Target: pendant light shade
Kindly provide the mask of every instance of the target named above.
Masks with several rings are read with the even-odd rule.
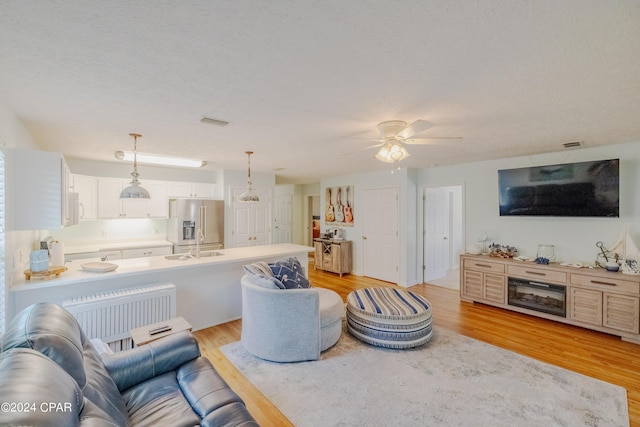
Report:
[[[132,174],[131,172],[132,180],[129,186],[123,189],[120,194],[120,199],[149,199],[150,195],[148,191],[142,187],[138,179],[139,175],[137,171],[137,138],[142,136],[139,134],[130,133],[132,134],[128,134],[134,138],[134,149],[133,153],[134,157],[133,163],[134,167]]]
[[[250,157],[253,152],[251,151],[246,151],[248,158],[248,170],[247,187],[245,191],[239,196],[239,201],[244,202],[259,202],[259,198],[257,194],[253,191],[250,170]]]

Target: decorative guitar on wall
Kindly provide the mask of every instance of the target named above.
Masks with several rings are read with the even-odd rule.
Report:
[[[325,213],[325,221],[328,222],[333,222],[335,221],[334,208],[331,202],[331,189],[327,187],[326,194],[326,201],[327,205]]]
[[[340,222],[340,223],[344,222],[345,218],[345,216],[343,210],[343,205],[341,199],[341,190],[339,187],[337,190],[336,201],[335,214],[335,218],[336,222]]]
[[[353,217],[353,213],[351,205],[350,198],[349,187],[347,187],[346,190],[346,206],[344,207],[345,217],[345,222],[349,223],[353,223],[354,218]]]

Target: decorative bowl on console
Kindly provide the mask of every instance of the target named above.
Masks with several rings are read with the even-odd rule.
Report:
[[[512,246],[506,245],[501,245],[496,243],[492,243],[489,247],[490,251],[489,255],[493,257],[508,258],[512,258],[517,255],[518,249]]]

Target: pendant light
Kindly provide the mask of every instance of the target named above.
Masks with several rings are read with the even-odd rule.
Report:
[[[134,138],[133,162],[134,168],[131,174],[133,178],[129,186],[123,189],[120,194],[120,199],[149,199],[150,195],[148,191],[141,186],[138,180],[139,175],[137,171],[137,138],[142,136],[139,134],[130,133],[132,134],[128,134]]]
[[[259,202],[259,198],[257,194],[253,191],[252,186],[250,170],[250,157],[253,152],[251,151],[246,151],[248,158],[248,170],[247,187],[245,191],[239,196],[239,201],[244,202]]]

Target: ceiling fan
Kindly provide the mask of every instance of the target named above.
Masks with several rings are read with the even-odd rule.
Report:
[[[384,162],[391,163],[402,160],[410,155],[404,145],[415,145],[432,144],[431,140],[462,139],[461,137],[414,137],[433,126],[433,123],[425,120],[417,120],[410,124],[404,121],[398,120],[380,122],[377,126],[380,131],[380,143],[366,148],[381,147],[374,158]]]

